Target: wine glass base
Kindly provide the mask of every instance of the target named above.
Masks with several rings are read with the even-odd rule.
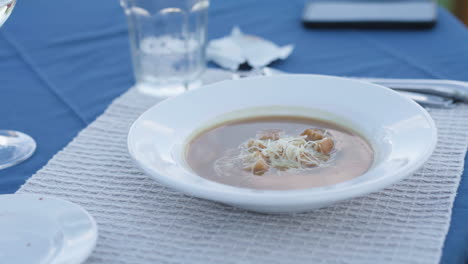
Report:
[[[17,131],[5,130],[0,130],[0,170],[10,167],[19,163],[29,158],[34,152],[36,148],[36,143],[33,138],[23,133]]]

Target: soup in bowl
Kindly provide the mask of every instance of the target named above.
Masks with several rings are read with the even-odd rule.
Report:
[[[190,195],[256,211],[278,213],[306,211],[379,190],[402,179],[415,171],[428,159],[435,146],[437,133],[433,120],[422,107],[389,89],[369,83],[334,77],[311,75],[282,75],[221,82],[201,88],[162,102],[141,115],[130,130],[128,138],[129,153],[138,166],[160,183]]]
[[[234,186],[257,189],[277,190],[304,189],[332,185],[355,178],[363,174],[371,167],[373,159],[373,151],[369,143],[355,132],[333,123],[311,118],[295,116],[275,116],[260,116],[223,122],[207,129],[196,135],[189,143],[186,150],[186,161],[192,170],[198,175],[207,179]],[[251,109],[252,113],[259,109]]]

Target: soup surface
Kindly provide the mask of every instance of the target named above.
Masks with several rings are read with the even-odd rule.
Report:
[[[277,116],[270,116],[236,120],[224,123],[218,126],[207,129],[194,138],[188,145],[186,153],[186,160],[188,164],[196,174],[207,179],[225,184],[246,188],[275,190],[302,189],[330,185],[350,180],[361,175],[367,171],[373,162],[373,151],[367,142],[359,136],[341,127],[334,124],[313,119],[297,117]],[[326,156],[310,166],[290,167],[280,167],[269,164],[266,169],[258,173],[251,167],[246,168],[239,158],[247,145],[251,146],[252,139],[260,139],[262,135],[272,132],[279,133],[286,139],[302,137],[306,138],[303,132],[308,129],[322,132],[328,137],[316,142],[320,142],[330,137],[333,141],[333,150]],[[271,158],[258,153],[267,160]],[[264,142],[273,143],[268,138]]]

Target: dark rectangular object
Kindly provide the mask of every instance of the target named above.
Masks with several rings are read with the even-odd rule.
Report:
[[[436,2],[429,0],[393,0],[371,1],[366,0],[350,1],[339,1],[321,0],[319,1],[311,1],[306,4],[302,19],[303,24],[307,27],[314,28],[371,28],[402,29],[418,29],[431,28],[436,24],[437,16],[437,6]]]

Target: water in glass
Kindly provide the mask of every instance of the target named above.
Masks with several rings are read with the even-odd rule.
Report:
[[[186,90],[201,85],[199,78],[205,68],[205,52],[208,0],[121,0],[128,19],[131,48],[137,87],[140,91],[162,97],[180,94]]]

